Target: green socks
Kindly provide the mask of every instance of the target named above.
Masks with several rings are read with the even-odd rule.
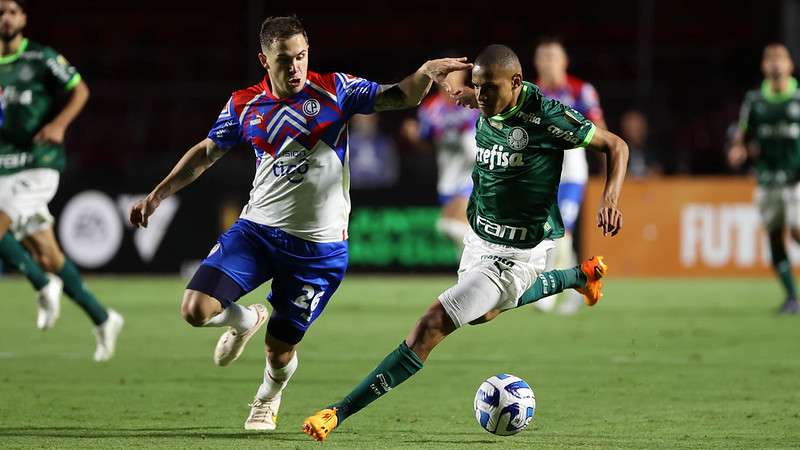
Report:
[[[106,310],[85,286],[77,269],[71,261],[65,258],[64,264],[61,270],[57,275],[63,280],[65,293],[88,314],[95,325],[99,325],[106,321],[108,315]]]
[[[782,232],[776,233],[774,232],[769,234],[769,240],[773,267],[778,277],[786,292],[788,298],[796,298],[796,290],[794,276],[792,270],[791,264],[788,259],[786,252],[784,240],[784,236]]]
[[[349,394],[342,400],[333,405],[337,410],[337,416],[340,423],[348,417],[362,409],[412,376],[423,367],[423,363],[418,356],[408,347],[404,340],[399,347],[385,357],[381,363]]]
[[[45,271],[33,260],[31,256],[21,243],[14,238],[11,232],[6,232],[0,241],[0,256],[12,267],[13,267],[25,276],[31,283],[37,291],[41,289],[48,284],[50,280],[47,276]]]
[[[587,280],[585,275],[577,266],[570,269],[562,270],[554,270],[542,273],[538,276],[533,284],[521,297],[518,302],[518,307],[535,302],[543,298],[559,293],[568,288],[581,288],[586,284]]]

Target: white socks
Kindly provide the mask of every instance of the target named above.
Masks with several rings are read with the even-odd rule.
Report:
[[[256,398],[262,401],[270,401],[279,396],[297,368],[298,364],[297,352],[295,351],[293,356],[289,363],[284,367],[280,368],[272,368],[267,360],[263,382],[257,391]]]
[[[204,327],[218,327],[229,326],[234,328],[239,332],[243,332],[254,326],[258,319],[258,314],[252,309],[240,305],[236,303],[232,303],[220,313],[213,317],[203,324]]]

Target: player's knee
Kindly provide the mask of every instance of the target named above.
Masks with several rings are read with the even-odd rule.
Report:
[[[186,290],[181,305],[181,315],[186,322],[195,327],[199,327],[204,325],[210,317],[207,316],[202,305],[202,300],[195,291]]]
[[[793,240],[796,242],[800,243],[800,228],[791,228],[790,230],[790,234]]]
[[[419,327],[427,332],[437,333],[444,330],[445,319],[447,316],[443,309],[433,309],[428,311],[420,318]]]
[[[36,255],[37,263],[41,266],[44,271],[52,273],[56,273],[60,272],[63,267],[64,263],[64,255],[59,252],[53,252],[51,253],[40,253]]]

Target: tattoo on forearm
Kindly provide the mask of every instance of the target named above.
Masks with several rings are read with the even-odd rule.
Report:
[[[404,109],[408,107],[406,95],[396,83],[392,85],[381,85],[380,90],[375,100],[374,109],[377,111],[384,111],[389,110]]]

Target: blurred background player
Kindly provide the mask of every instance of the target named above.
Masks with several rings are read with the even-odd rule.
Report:
[[[597,92],[591,84],[567,73],[569,60],[563,44],[559,39],[550,37],[540,40],[535,50],[533,61],[538,77],[536,81],[543,95],[556,100],[575,109],[601,129],[607,129]],[[574,245],[573,236],[576,232],[575,227],[584,198],[585,187],[588,180],[588,165],[584,148],[576,148],[564,152],[564,161],[558,193],[558,202],[565,228],[565,236],[558,240],[553,259],[549,263],[549,268],[556,267],[562,268],[574,266],[579,259]],[[581,296],[572,289],[561,294],[565,297],[559,306],[558,311],[564,314],[574,314],[582,303]],[[550,311],[555,307],[556,295],[536,302],[534,306],[543,311]]]
[[[479,114],[477,110],[460,107],[442,88],[437,88],[436,92],[425,100],[418,110],[418,123],[410,119],[402,129],[408,141],[424,147],[429,143],[433,145],[436,155],[438,174],[437,190],[442,210],[441,215],[437,222],[437,229],[454,242],[459,250],[463,248],[463,239],[469,229],[466,212],[467,203],[472,190],[472,170],[474,166],[477,148],[475,144],[475,124]],[[464,89],[467,78],[467,71],[449,73],[446,82],[449,88],[454,91]]]
[[[739,125],[728,155],[730,165],[740,167],[748,158],[752,159],[758,185],[754,196],[764,226],[768,234],[773,267],[784,289],[786,298],[779,310],[782,314],[800,314],[792,266],[787,254],[785,236],[787,228],[792,239],[800,243],[800,93],[797,80],[792,75],[794,67],[790,53],[785,45],[774,42],[764,48],[761,66],[764,78],[760,89],[747,92],[741,108]]]
[[[350,148],[350,176],[351,188],[358,189],[390,188],[395,184],[399,175],[399,161],[394,140],[380,129],[378,114],[356,114],[351,118],[348,128]]]
[[[368,114],[377,111],[416,107],[427,94],[433,80],[442,81],[448,72],[472,67],[461,59],[430,60],[398,84],[383,85],[341,73],[320,74],[308,71],[309,45],[305,29],[297,17],[270,17],[261,24],[259,61],[267,73],[262,82],[233,93],[206,138],[188,150],[171,172],[150,194],[131,208],[130,221],[137,226],[147,226],[148,220],[163,200],[194,181],[235,145],[246,143],[255,151],[256,169],[250,199],[235,224],[221,236],[186,287],[180,313],[194,327],[229,327],[217,342],[213,362],[223,367],[238,359],[249,339],[266,323],[266,367],[244,428],[250,430],[274,430],[283,390],[298,366],[296,348],[311,325],[320,315],[344,277],[348,259],[348,216],[350,212],[347,121],[355,114]],[[244,307],[235,302],[272,278],[268,300],[273,308],[270,316],[262,303]]]
[[[630,151],[629,165],[627,174],[629,178],[641,179],[662,174],[662,169],[659,158],[660,154],[658,149],[654,148],[648,139],[648,122],[644,113],[636,109],[632,109],[623,113],[620,118],[620,136],[628,143]]]
[[[86,287],[75,265],[65,256],[56,240],[53,228],[54,219],[47,207],[57,192],[60,173],[65,166],[64,137],[66,130],[83,108],[88,98],[89,90],[74,67],[62,56],[54,50],[25,38],[22,33],[27,23],[24,1],[0,0],[0,83],[3,89],[3,120],[0,135],[0,257],[25,275],[39,292],[37,327],[43,330],[53,327],[60,313],[60,295],[62,290],[83,309],[94,323],[97,345],[94,357],[95,361],[106,361],[113,356],[118,335],[123,325],[123,317],[112,310],[104,308]],[[64,95],[67,101],[60,109],[56,106]]]

